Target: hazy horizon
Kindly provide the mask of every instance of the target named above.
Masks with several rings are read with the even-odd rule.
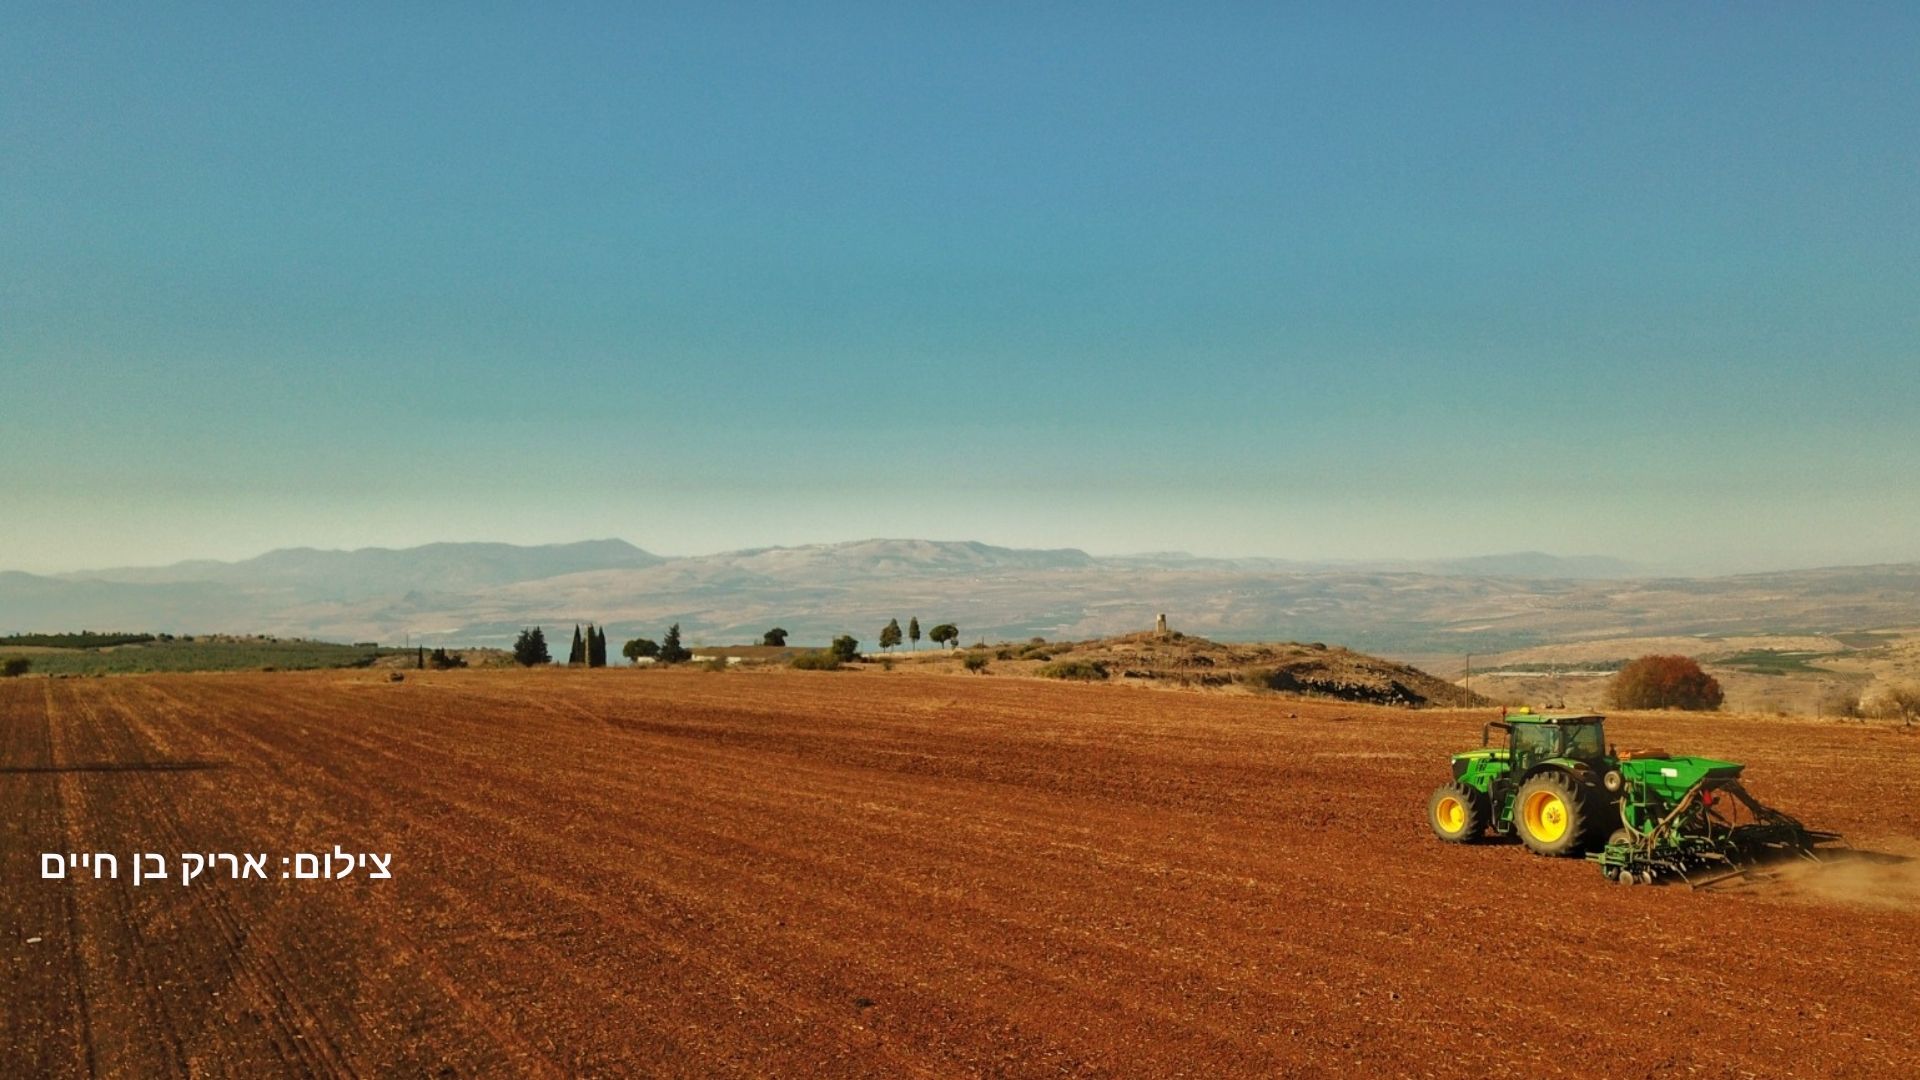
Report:
[[[79,565],[38,569],[0,564],[0,572],[14,571],[53,577],[108,571],[163,568],[196,562],[240,563],[281,551],[355,552],[364,550],[405,551],[436,544],[503,544],[525,548],[618,541],[664,559],[704,558],[759,550],[851,545],[874,542],[981,543],[1014,550],[1077,550],[1097,559],[1161,557],[1232,560],[1270,560],[1314,567],[1368,566],[1399,563],[1417,565],[1534,555],[1565,561],[1600,560],[1620,563],[1635,577],[1667,576],[1704,577],[1920,561],[1907,559],[1870,560],[1854,563],[1815,563],[1747,566],[1724,571],[1622,559],[1600,551],[1544,551],[1524,548],[1425,554],[1300,556],[1262,552],[1200,552],[1184,549],[1103,550],[1082,545],[1003,543],[978,537],[946,536],[863,536],[694,551],[677,551],[619,536],[593,536],[526,542],[477,537],[447,538],[415,544],[360,544],[345,546],[289,544],[233,556],[198,555],[158,561]]]
[[[49,7],[16,14],[0,47],[0,370],[0,567],[39,573],[253,556],[277,547],[403,547],[466,536],[530,544],[619,535],[661,553],[706,552],[877,536],[961,537],[1010,546],[1319,559],[1444,558],[1529,550],[1606,556],[1693,573],[1920,560],[1920,310],[1913,305],[1920,247],[1920,9],[1320,7],[1199,12],[1166,4],[1091,13],[852,6],[784,13],[680,9],[436,13],[364,6],[303,12]]]

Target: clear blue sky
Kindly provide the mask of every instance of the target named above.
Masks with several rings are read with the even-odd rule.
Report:
[[[667,554],[882,535],[1299,557],[1461,554],[1532,548],[1715,569],[1920,557],[1920,8],[1909,5],[1268,5],[885,5],[530,6],[13,5],[0,51],[0,567],[45,571],[312,546],[621,536]]]

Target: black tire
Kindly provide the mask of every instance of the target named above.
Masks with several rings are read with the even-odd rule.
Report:
[[[1634,883],[1631,874],[1615,866],[1605,866],[1603,870],[1603,876],[1610,882],[1617,884],[1630,885]],[[1613,830],[1606,840],[1605,846],[1610,847],[1615,844],[1628,842],[1633,839],[1633,835],[1626,828],[1622,827]]]
[[[1525,846],[1536,855],[1557,857],[1581,855],[1592,843],[1601,802],[1595,794],[1562,770],[1552,769],[1534,775],[1522,784],[1513,801],[1513,827]]]
[[[1451,843],[1469,843],[1480,837],[1486,828],[1490,815],[1486,796],[1465,784],[1455,781],[1440,786],[1429,799],[1428,821],[1439,840]]]

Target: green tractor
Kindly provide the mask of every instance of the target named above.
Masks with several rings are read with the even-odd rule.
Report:
[[[1618,753],[1604,741],[1604,718],[1597,715],[1540,715],[1524,710],[1485,725],[1481,749],[1452,755],[1453,780],[1437,789],[1429,801],[1428,819],[1439,839],[1460,844],[1476,840],[1488,830],[1517,837],[1533,853],[1545,856],[1585,856],[1598,864],[1608,881],[1648,884],[1674,874],[1696,886],[1749,871],[1770,856],[1793,854],[1817,860],[1815,845],[1839,837],[1808,830],[1797,821],[1754,800],[1739,782],[1742,764],[1660,751]],[[1505,733],[1505,747],[1491,745],[1494,731]]]

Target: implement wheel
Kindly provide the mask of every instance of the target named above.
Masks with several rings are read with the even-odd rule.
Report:
[[[1486,796],[1461,782],[1450,782],[1439,787],[1430,798],[1428,816],[1435,833],[1441,840],[1453,843],[1466,843],[1478,838],[1487,826],[1489,814]]]
[[[1535,854],[1545,856],[1571,856],[1581,854],[1584,838],[1592,831],[1594,804],[1588,792],[1564,772],[1554,770],[1541,773],[1526,781],[1515,796],[1513,811],[1515,830],[1526,847]]]

